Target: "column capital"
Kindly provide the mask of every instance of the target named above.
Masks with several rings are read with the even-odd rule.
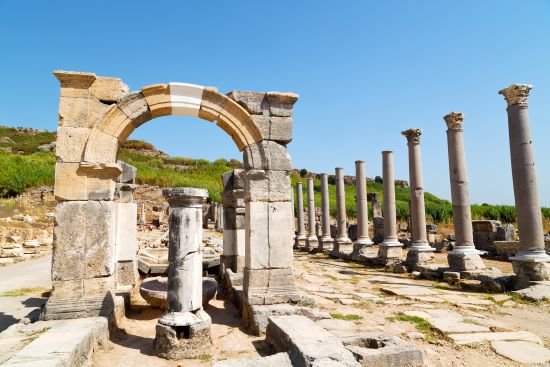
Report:
[[[527,105],[527,101],[530,91],[533,86],[528,84],[513,84],[508,87],[501,90],[498,93],[503,95],[509,107],[518,104]]]
[[[409,143],[414,143],[418,144],[420,141],[420,137],[422,133],[422,129],[418,128],[410,128],[412,129],[405,130],[400,133],[404,135]]]
[[[175,207],[188,207],[199,204],[201,205],[205,202],[208,197],[208,191],[205,189],[196,188],[180,187],[175,188],[167,188],[162,191],[163,195],[168,202],[170,206]]]
[[[464,117],[463,113],[459,112],[451,112],[443,117],[443,118],[447,125],[449,131],[450,130],[462,130],[463,120],[464,122]]]

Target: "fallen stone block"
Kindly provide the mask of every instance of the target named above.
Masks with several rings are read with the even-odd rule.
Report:
[[[491,344],[492,349],[498,354],[514,361],[527,364],[542,364],[550,361],[550,350],[547,349],[535,343],[524,341],[493,341]]]
[[[355,359],[353,355],[334,335],[317,325],[311,320],[302,316],[277,316],[269,318],[266,333],[266,341],[273,346],[277,352],[288,352],[293,365],[297,367],[304,367],[328,365],[357,367],[361,366]],[[331,362],[333,364],[325,364]]]
[[[404,341],[397,337],[380,332],[369,332],[341,339],[345,347],[349,349],[362,366],[385,367],[414,366],[422,366],[424,362],[422,351],[415,345]]]
[[[450,334],[446,335],[457,345],[465,345],[476,344],[488,341],[525,341],[538,344],[543,346],[542,340],[536,335],[527,331],[517,331],[515,332],[490,332],[463,334]]]
[[[521,295],[525,299],[532,301],[538,302],[539,301],[550,300],[550,281],[540,281],[538,282],[532,282],[534,284],[524,289],[512,292],[513,293]]]

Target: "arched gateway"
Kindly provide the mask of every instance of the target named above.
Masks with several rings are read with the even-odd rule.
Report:
[[[92,73],[56,71],[55,75],[61,84],[56,154],[55,193],[57,200],[52,267],[53,292],[45,308],[45,319],[60,319],[110,314],[113,309],[114,294],[127,292],[136,282],[135,239],[128,239],[135,230],[136,212],[135,203],[124,202],[117,193],[117,180],[123,171],[117,160],[117,149],[137,127],[157,117],[170,115],[193,116],[214,122],[232,137],[239,150],[243,151],[245,190],[245,257],[243,289],[247,306],[283,303],[297,300],[292,267],[290,158],[286,148],[292,137],[292,111],[298,96],[290,93],[269,92],[265,93],[235,91],[225,95],[210,87],[180,83],[156,84],[131,93],[121,79],[98,77]]]

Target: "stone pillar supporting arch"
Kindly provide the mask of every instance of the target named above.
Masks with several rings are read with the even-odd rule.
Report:
[[[155,118],[170,115],[193,116],[215,123],[231,137],[239,150],[243,152],[245,188],[245,278],[244,291],[248,305],[282,303],[297,299],[293,276],[291,239],[290,178],[291,161],[286,146],[292,139],[292,111],[298,96],[291,93],[268,92],[264,93],[234,91],[226,95],[219,93],[216,88],[184,83],[169,83],[146,86],[139,91],[130,93],[128,87],[118,78],[99,77],[92,73],[56,71],[55,75],[61,84],[58,134],[56,152],[55,194],[57,201],[52,272],[54,289],[45,311],[45,318],[50,319],[92,316],[111,311],[109,297],[116,288],[116,216],[113,204],[116,182],[123,171],[117,161],[118,148],[136,128]]]

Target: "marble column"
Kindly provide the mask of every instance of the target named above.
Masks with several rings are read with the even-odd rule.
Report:
[[[314,191],[314,185],[313,178],[307,178],[307,189],[308,211],[308,231],[306,241],[306,249],[309,251],[316,251],[318,248],[318,241],[315,230],[316,222],[315,214]]]
[[[291,189],[290,197],[291,201],[291,208],[292,228],[292,241],[294,244],[294,242],[296,238],[296,224],[295,207],[295,203],[294,194]]]
[[[202,309],[202,255],[201,251],[202,235],[202,206],[208,196],[207,190],[194,188],[172,188],[163,190],[163,195],[167,200],[170,206],[169,216],[168,287],[166,312],[159,320],[156,327],[156,335],[153,347],[155,354],[161,357],[169,359],[194,358],[208,353],[211,345],[211,336],[210,332],[211,320],[208,314]]]
[[[541,210],[538,193],[537,179],[528,112],[528,105],[527,100],[532,86],[525,84],[514,84],[498,92],[504,96],[508,105],[507,110],[512,172],[517,222],[519,237],[519,251],[511,258],[514,271],[517,275],[531,280],[550,280],[550,256],[546,253],[544,239]]]
[[[450,269],[460,271],[469,270],[484,269],[485,267],[480,257],[479,252],[475,247],[473,237],[473,230],[469,197],[467,169],[464,149],[463,128],[463,114],[453,112],[443,117],[447,127],[448,156],[449,162],[449,170],[451,190],[451,196],[453,211],[453,220],[455,235],[455,245],[447,256]]]
[[[357,219],[357,238],[354,244],[352,257],[366,256],[369,248],[372,248],[372,242],[369,237],[368,228],[368,212],[367,189],[366,174],[365,161],[359,160],[355,162],[356,168],[356,197]]]
[[[402,244],[398,241],[397,232],[396,205],[394,168],[393,151],[382,151],[383,185],[383,209],[384,231],[384,239],[379,248],[379,257],[384,265],[392,265],[400,262],[402,255]]]
[[[320,175],[321,185],[321,205],[322,233],[319,239],[319,250],[325,252],[332,251],[334,239],[331,237],[330,224],[330,204],[329,200],[328,179],[328,175],[324,173]]]
[[[345,190],[343,172],[343,168],[335,168],[336,178],[336,192],[337,214],[337,225],[338,229],[336,238],[335,238],[332,252],[333,256],[345,257],[351,254],[353,250],[353,243],[348,236],[347,223],[346,211]]]
[[[304,249],[306,245],[306,238],[307,240],[305,229],[304,219],[303,198],[302,182],[296,182],[296,197],[297,205],[298,227],[298,232],[296,236],[295,241],[294,248],[299,249]]]
[[[141,213],[139,223],[143,225],[147,223],[146,220],[146,215],[145,204],[143,201],[141,204]]]
[[[411,211],[410,215],[411,221],[411,245],[407,255],[406,264],[410,267],[417,265],[422,265],[433,261],[434,256],[433,253],[434,249],[430,246],[427,237],[424,196],[421,158],[420,143],[420,137],[423,131],[418,128],[414,128],[403,131],[402,133],[407,139],[408,144],[409,166],[410,195],[411,205]]]

